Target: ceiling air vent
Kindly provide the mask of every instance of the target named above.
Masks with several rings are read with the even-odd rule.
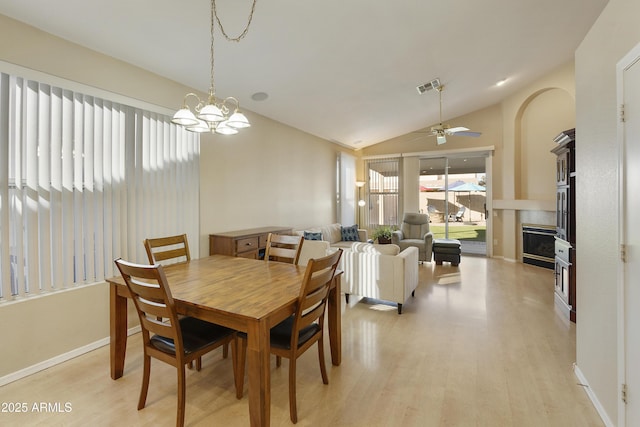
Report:
[[[427,91],[440,87],[440,82],[437,78],[427,83],[417,86],[416,88],[419,94],[422,94]]]

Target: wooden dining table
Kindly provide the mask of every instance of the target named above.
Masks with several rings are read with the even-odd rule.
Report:
[[[163,267],[179,314],[195,317],[247,333],[248,393],[250,426],[269,426],[270,419],[270,329],[293,313],[306,267],[271,261],[265,261],[219,255],[206,257]],[[106,279],[110,286],[110,353],[111,377],[115,380],[123,375],[125,359],[127,332],[127,300],[130,296],[122,276]],[[341,365],[341,333],[340,272],[337,272],[331,287],[327,307],[328,327],[332,365]]]

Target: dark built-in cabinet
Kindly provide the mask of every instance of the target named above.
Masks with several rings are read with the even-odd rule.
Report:
[[[575,158],[575,128],[562,132],[553,139],[558,145],[551,151],[557,156],[556,167],[556,225],[555,248],[555,299],[556,305],[571,321],[576,322],[576,248],[575,244],[576,232],[575,185],[576,181]]]

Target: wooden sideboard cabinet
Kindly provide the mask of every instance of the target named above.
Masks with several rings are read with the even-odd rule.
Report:
[[[258,228],[233,231],[209,235],[210,250],[209,255],[218,254],[256,259],[263,258],[267,240],[268,233],[281,234],[292,234],[292,229],[289,227],[281,227],[269,226]]]

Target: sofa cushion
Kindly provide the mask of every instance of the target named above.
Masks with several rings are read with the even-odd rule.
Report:
[[[304,231],[303,234],[305,240],[322,240],[322,233],[320,232],[318,232]]]
[[[357,243],[353,243],[350,249],[354,252],[375,254],[388,255],[392,255],[394,256],[400,254],[400,247],[396,245],[392,244],[376,244],[364,243],[361,242]]]
[[[341,228],[341,224],[336,223],[321,228],[323,236],[323,239],[327,241],[331,244],[338,242],[342,240]]]
[[[341,227],[341,240],[344,241],[351,242],[355,242],[359,241],[358,226],[356,225],[352,225],[354,226]]]
[[[308,227],[304,229],[294,230],[292,234],[304,237],[304,232],[311,233],[320,233],[322,237],[322,240],[328,242],[333,247],[344,247],[349,248],[352,241],[344,242],[342,240],[342,227],[340,223],[336,223],[320,227]],[[356,228],[358,236],[357,241],[365,242],[368,239],[367,230],[357,230],[357,225]]]

